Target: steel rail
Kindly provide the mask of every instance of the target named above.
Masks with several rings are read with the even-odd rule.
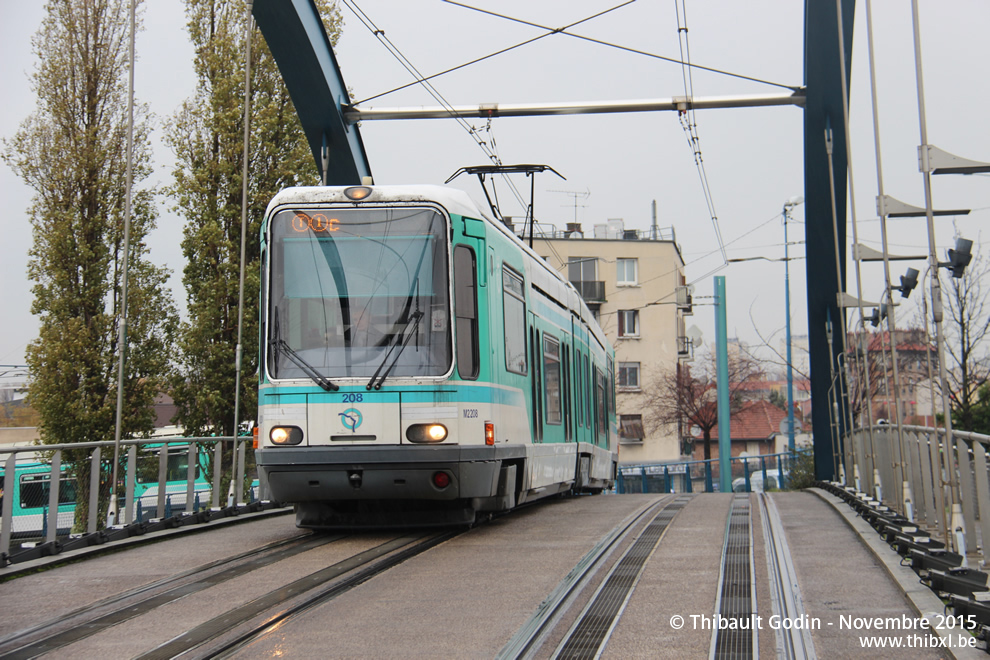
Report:
[[[773,500],[765,493],[761,493],[759,497],[770,588],[771,601],[774,614],[779,616],[781,621],[794,621],[803,620],[805,612],[795,569],[779,512]],[[787,660],[816,660],[817,657],[810,631],[803,627],[797,629],[792,626],[780,626],[775,629],[778,653],[778,657]]]
[[[672,496],[647,505],[629,516],[617,525],[586,554],[540,604],[531,616],[496,655],[496,660],[503,660],[532,657],[559,619],[600,566],[636,524],[648,517],[652,513],[654,517],[674,500]]]
[[[375,547],[283,586],[225,613],[221,614],[137,657],[142,660],[164,660],[193,652],[200,658],[226,657],[259,639],[275,628],[318,605],[334,599],[389,569],[463,532],[448,531],[429,535],[403,536]],[[232,632],[259,616],[265,617],[259,624],[251,624],[246,630],[236,632],[232,640],[228,637]]]
[[[344,535],[328,536],[306,534],[285,539],[226,558],[208,563],[177,575],[102,600],[16,634],[0,641],[0,656],[6,660],[22,660],[39,656],[86,638],[184,597],[209,588],[277,562],[344,538]]]

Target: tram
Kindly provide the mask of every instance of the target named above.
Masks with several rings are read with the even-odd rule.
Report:
[[[464,192],[440,186],[289,187],[270,202],[262,227],[261,346],[257,463],[274,499],[294,505],[298,527],[319,528],[472,523],[480,517],[557,493],[601,492],[615,483],[617,464],[614,351],[577,290],[502,224],[486,217]]]

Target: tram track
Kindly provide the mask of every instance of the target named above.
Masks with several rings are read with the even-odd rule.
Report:
[[[343,534],[331,536],[307,533],[284,539],[219,560],[202,565],[184,572],[99,601],[61,616],[56,620],[43,623],[0,640],[0,660],[20,660],[39,656],[98,633],[184,597],[215,586],[277,561],[281,561],[344,538]]]
[[[232,653],[262,637],[273,628],[360,585],[387,570],[461,533],[456,531],[409,534],[388,538],[317,571],[285,584],[199,624],[163,643],[136,656],[142,658],[174,658],[185,654],[199,657],[215,657]],[[249,550],[102,600],[0,640],[0,660],[25,660],[54,652],[142,616],[157,617],[162,608],[181,599],[213,588],[262,568],[273,566],[308,552],[353,537],[345,534],[326,535],[307,533]]]
[[[332,600],[397,565],[461,533],[460,530],[420,535],[403,536],[379,545],[265,594],[243,605],[218,616],[137,657],[141,660],[164,660],[194,653],[199,658],[229,657],[288,621],[319,605]]]
[[[639,527],[645,528],[616,561],[603,584],[613,576],[626,583],[626,593],[619,600],[620,606],[612,609],[612,617],[604,633],[610,633],[637,580],[628,581],[629,568],[628,564],[617,570],[629,557],[641,559],[639,569],[635,572],[637,578],[647,560],[663,537],[663,533],[675,515],[690,500],[691,496],[676,497],[668,497],[645,507],[625,519],[588,552],[538,607],[536,611],[499,652],[495,657],[500,660],[533,657],[583,589],[616,549]],[[573,648],[560,655],[561,649],[567,646],[568,640],[583,640],[582,646],[589,646],[588,623],[602,620],[601,612],[592,607],[602,593],[608,593],[602,599],[616,602],[616,595],[599,587],[591,602],[565,637],[554,657],[581,657],[569,655]],[[638,543],[646,537],[653,542],[651,547]],[[607,643],[607,634],[601,636],[599,647]],[[578,625],[584,620],[585,626]]]
[[[751,503],[749,494],[735,494],[726,524],[715,610],[715,620],[730,620],[730,625],[713,626],[709,657],[712,660],[732,660],[738,658],[758,658],[758,630],[755,624],[757,612],[753,548]]]
[[[327,627],[325,605],[396,566],[463,533],[459,530],[406,530],[388,534],[297,535],[242,552],[99,601],[0,640],[0,659],[37,657],[51,652],[78,653],[83,649],[102,648],[126,657],[153,658],[195,657],[205,658],[255,655],[285,643],[285,632]],[[615,646],[626,644],[629,630],[619,622],[630,607],[633,620],[638,616],[633,595],[643,578],[650,584],[654,576],[645,570],[660,552],[684,542],[680,525],[667,542],[670,527],[694,495],[660,495],[624,508],[623,518],[613,517],[586,538],[587,545],[557,566],[557,576],[537,590],[529,589],[530,617],[521,627],[490,638],[492,650],[504,643],[497,658],[597,658],[604,654],[616,631]],[[773,634],[758,641],[755,628],[746,632],[741,622],[757,618],[756,582],[766,579],[754,569],[766,562],[770,588],[760,603],[764,621],[769,608],[781,620],[802,620],[805,616],[784,528],[774,500],[766,495],[738,495],[724,499],[710,515],[708,567],[720,566],[718,581],[710,570],[703,593],[716,597],[693,611],[713,612],[712,620],[736,619],[733,630],[711,630],[710,659],[756,658],[761,640],[764,653],[771,649]],[[773,627],[778,658],[816,658],[808,631]],[[418,570],[395,572],[396,585],[389,576],[363,588],[381,597],[418,582]],[[435,561],[445,566],[451,558],[464,556],[465,546],[456,543],[439,550]],[[362,616],[351,615],[349,620],[369,621],[369,604],[362,603]],[[467,592],[453,592],[450,602],[461,602]],[[488,534],[496,539],[511,528],[506,527]],[[349,598],[334,603],[333,608],[355,603]],[[724,526],[724,542],[719,544],[716,530]],[[141,636],[140,632],[154,626],[155,635]],[[335,620],[351,613],[336,608]],[[347,624],[339,623],[333,630],[348,630]]]

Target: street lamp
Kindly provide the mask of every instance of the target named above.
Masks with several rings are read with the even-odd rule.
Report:
[[[789,246],[787,230],[787,223],[790,217],[791,210],[804,202],[804,198],[800,196],[789,198],[784,204],[783,211],[785,259],[785,321],[787,377],[788,448],[790,452],[795,452],[795,431],[793,385],[792,349],[790,303],[789,270]]]

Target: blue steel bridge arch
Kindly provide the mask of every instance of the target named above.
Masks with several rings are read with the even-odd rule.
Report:
[[[806,98],[804,106],[804,146],[807,291],[811,390],[816,474],[821,479],[835,478],[835,452],[842,456],[841,440],[834,448],[829,399],[833,371],[839,373],[840,340],[830,347],[826,333],[826,322],[831,319],[837,337],[841,328],[837,294],[846,287],[838,282],[832,223],[833,201],[830,179],[835,181],[834,208],[838,223],[839,267],[843,284],[845,279],[847,161],[840,68],[837,0],[832,0],[805,0],[804,82]],[[331,185],[359,184],[371,171],[358,126],[345,121],[343,110],[349,99],[340,70],[313,0],[254,0],[252,13],[276,61],[299,116],[319,172],[325,147],[329,149],[326,182]],[[838,0],[842,8],[845,60],[848,72],[851,62],[855,0]],[[833,152],[831,178],[825,138],[826,128],[831,128]],[[841,400],[838,421],[841,436],[845,405]]]

